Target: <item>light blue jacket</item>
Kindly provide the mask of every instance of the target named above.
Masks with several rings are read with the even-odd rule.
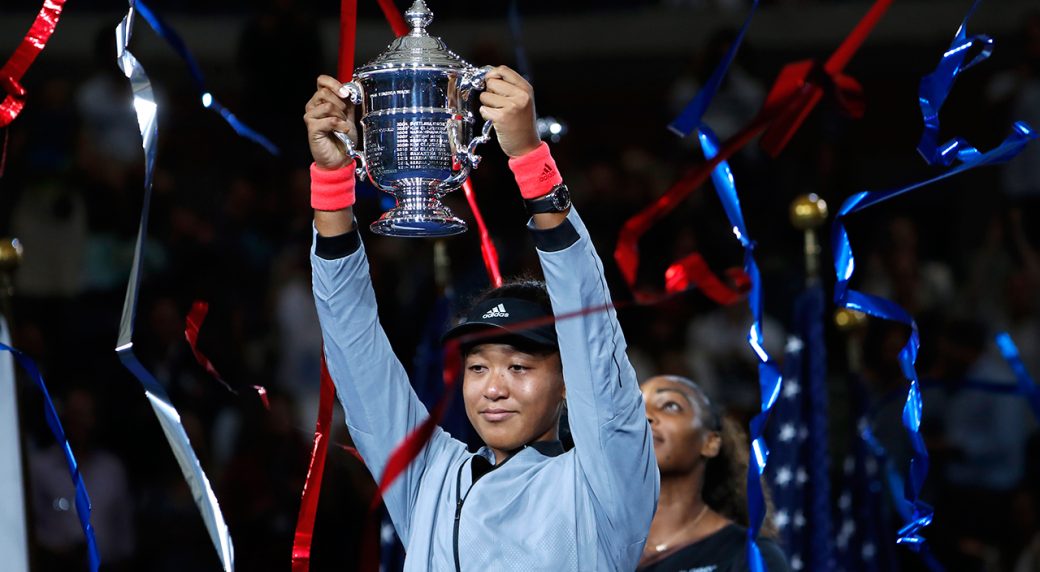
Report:
[[[406,571],[634,571],[641,555],[659,494],[659,475],[643,401],[614,309],[556,322],[567,395],[568,416],[575,447],[567,453],[547,443],[526,447],[473,483],[472,462],[479,455],[494,465],[494,455],[485,447],[471,455],[465,445],[438,428],[425,448],[388,491],[384,502],[407,552]],[[350,434],[374,477],[381,477],[389,454],[427,415],[379,324],[367,259],[356,235],[349,240],[317,238],[312,253],[313,290],[323,333],[328,366],[344,409]],[[532,229],[553,307],[557,316],[584,308],[602,308],[611,302],[601,262],[579,217],[572,208],[567,221],[549,232]]]

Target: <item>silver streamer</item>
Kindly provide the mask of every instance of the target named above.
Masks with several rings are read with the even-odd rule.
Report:
[[[127,291],[123,306],[116,352],[121,362],[140,382],[161,426],[193,496],[225,572],[234,571],[234,550],[227,526],[210,483],[189,440],[176,409],[172,404],[166,391],[140,362],[133,352],[133,336],[142,270],[143,251],[147,235],[147,227],[157,143],[157,106],[149,78],[128,47],[131,38],[135,11],[135,1],[130,0],[128,12],[115,30],[117,45],[117,63],[130,82],[133,92],[133,103],[142,137],[145,160],[144,200]]]

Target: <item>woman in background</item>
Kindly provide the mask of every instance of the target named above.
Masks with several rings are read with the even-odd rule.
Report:
[[[656,376],[641,384],[661,478],[659,501],[639,567],[642,572],[662,572],[694,570],[706,572],[744,571],[749,569],[746,558],[748,511],[746,496],[748,456],[746,435],[736,423],[723,417],[696,382],[677,376]],[[789,570],[784,554],[770,536],[772,532],[768,517],[763,536],[757,541],[768,572],[785,572]]]

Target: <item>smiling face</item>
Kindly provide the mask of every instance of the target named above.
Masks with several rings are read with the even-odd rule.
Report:
[[[532,442],[558,439],[558,425],[564,402],[565,392],[560,356],[556,351],[547,354],[529,353],[509,344],[487,343],[473,347],[466,355],[463,383],[463,393],[467,415],[479,435],[496,456],[496,463],[500,462],[511,452]]]
[[[653,434],[655,453],[662,476],[670,474],[686,474],[696,470],[701,470],[708,459],[718,455],[721,447],[720,433],[716,428],[705,426],[712,423],[710,412],[706,410],[696,390],[677,378],[669,376],[658,376],[648,380],[640,386],[645,401],[647,417]]]

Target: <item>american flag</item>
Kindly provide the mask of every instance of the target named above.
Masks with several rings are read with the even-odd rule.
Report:
[[[774,506],[773,520],[779,530],[779,540],[793,571],[833,571],[835,567],[831,518],[827,418],[826,358],[823,334],[824,293],[820,286],[807,288],[796,300],[793,332],[786,345],[781,395],[775,406],[767,433],[770,450],[765,476],[771,490]]]
[[[866,390],[857,379],[850,383],[853,421],[851,448],[843,461],[841,487],[838,499],[838,517],[840,522],[835,541],[838,569],[847,572],[886,572],[899,570],[896,554],[895,535],[889,501],[891,490],[902,490],[901,484],[886,479],[898,479],[884,450],[873,436],[868,413]]]

